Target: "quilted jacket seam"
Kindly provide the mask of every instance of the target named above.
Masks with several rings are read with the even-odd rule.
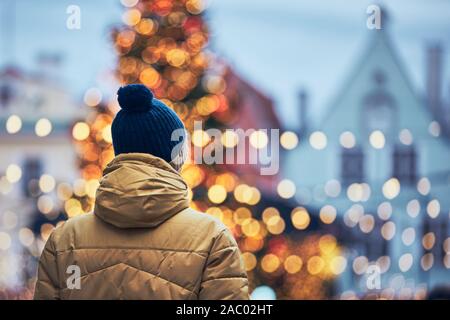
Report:
[[[81,279],[85,278],[90,275],[100,272],[115,266],[122,264],[126,265],[134,269],[151,275],[166,281],[174,285],[191,293],[195,293],[194,291],[187,288],[179,284],[151,272],[137,268],[129,264],[124,262],[120,262],[94,271],[81,276]]]
[[[178,249],[156,248],[150,248],[128,247],[124,248],[112,247],[79,247],[75,248],[70,248],[56,251],[57,254],[61,254],[66,252],[84,250],[141,250],[152,251],[150,250],[159,251],[168,251],[186,253],[193,253],[199,255],[203,257],[207,257],[208,253],[207,251],[182,250]]]

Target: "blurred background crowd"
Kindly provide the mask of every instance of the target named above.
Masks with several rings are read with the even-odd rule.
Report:
[[[2,0],[0,4],[0,299],[28,299],[32,297],[37,261],[48,236],[56,226],[71,217],[92,213],[96,189],[103,169],[114,156],[111,141],[111,122],[118,107],[115,94],[120,84],[143,83],[180,115],[192,137],[193,147],[221,146],[236,149],[240,138],[231,129],[255,129],[248,138],[248,147],[261,151],[269,149],[273,141],[267,129],[280,129],[279,173],[261,176],[261,164],[231,164],[211,165],[188,162],[181,172],[191,189],[192,207],[221,219],[231,229],[240,247],[250,280],[252,299],[425,299],[434,291],[444,292],[450,282],[450,4],[445,0],[377,2],[364,1],[216,0],[156,0],[62,1]],[[381,28],[368,28],[371,4],[380,7]],[[207,128],[221,129],[220,139],[210,137]],[[194,121],[203,121],[204,129],[194,129]]]

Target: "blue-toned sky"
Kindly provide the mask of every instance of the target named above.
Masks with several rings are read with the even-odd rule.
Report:
[[[298,117],[296,95],[301,86],[307,88],[310,97],[310,110],[318,116],[330,100],[363,50],[371,31],[366,28],[366,10],[368,5],[377,1],[347,0],[323,0],[319,1],[281,0],[210,0],[208,14],[212,35],[212,48],[229,62],[241,75],[274,99],[281,118],[289,126],[296,126]],[[6,11],[10,20],[13,12],[6,8],[8,3],[16,3],[15,23],[0,23],[2,30],[0,65],[11,61],[27,70],[36,70],[35,57],[40,52],[56,52],[62,54],[64,60],[60,71],[64,84],[77,97],[87,88],[95,85],[111,91],[106,75],[114,67],[115,59],[109,36],[110,26],[120,22],[122,10],[119,0],[90,1],[86,0],[1,0],[2,22]],[[450,96],[450,0],[391,0],[385,1],[390,17],[389,30],[405,66],[416,88],[423,92],[425,64],[425,44],[439,40],[444,46],[446,63],[444,72],[445,94]],[[71,31],[65,27],[67,18],[66,9],[71,3],[81,7],[81,30]]]

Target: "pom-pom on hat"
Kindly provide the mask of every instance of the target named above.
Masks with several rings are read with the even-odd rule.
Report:
[[[180,129],[184,130],[184,126],[182,122],[175,112],[162,102],[154,97],[152,92],[145,86],[141,84],[132,84],[120,88],[117,93],[118,95],[118,101],[121,109],[117,114],[112,124],[112,136],[115,155],[126,153],[147,153],[163,159],[168,163],[172,163],[174,159],[173,155],[175,150],[180,147],[185,135],[181,135],[180,140],[172,141],[172,134],[175,130]]]

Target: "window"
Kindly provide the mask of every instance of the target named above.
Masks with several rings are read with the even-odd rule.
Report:
[[[343,148],[341,155],[341,179],[344,184],[348,185],[352,183],[358,182],[359,183],[363,181],[364,177],[364,165],[363,167],[364,160],[364,156],[361,147],[355,147],[350,149]]]
[[[24,195],[28,197],[32,197],[36,195],[39,187],[38,184],[38,180],[42,173],[42,163],[40,159],[36,158],[26,158],[24,165],[24,172],[22,180],[22,191]]]
[[[416,154],[415,150],[413,146],[396,145],[394,149],[393,160],[393,176],[397,178],[401,183],[412,185],[416,182]]]
[[[362,132],[366,132],[367,135],[376,130],[381,130],[386,137],[391,137],[396,121],[396,113],[395,102],[392,96],[388,91],[388,87],[386,84],[387,78],[382,70],[374,70],[372,76],[373,85],[371,86],[371,90],[366,94],[363,100],[362,117],[361,126],[362,124]]]

